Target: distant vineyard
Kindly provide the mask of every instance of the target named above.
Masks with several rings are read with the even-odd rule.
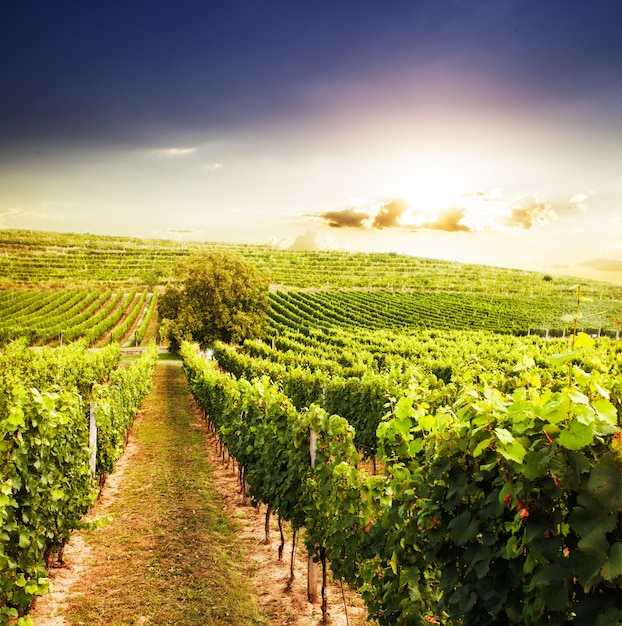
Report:
[[[516,296],[567,296],[576,279],[487,266],[456,263],[389,253],[352,253],[329,251],[287,251],[261,246],[192,242],[179,243],[168,240],[146,240],[88,235],[73,235],[0,229],[0,288],[42,284],[58,287],[101,284],[114,289],[120,285],[147,286],[151,288],[171,282],[175,264],[190,253],[202,250],[225,249],[236,253],[266,271],[272,284],[280,288],[291,287],[310,289],[377,289],[414,291],[424,293],[437,292]],[[622,287],[609,284],[582,280],[585,295],[601,299],[622,300]]]
[[[479,330],[518,335],[536,334],[552,336],[566,336],[573,328],[576,297],[514,297],[476,294],[400,292],[383,290],[369,291],[350,290],[316,291],[289,290],[271,292],[269,317],[273,328],[282,333],[286,330],[304,332],[308,329],[361,329],[391,331],[408,335],[424,330]],[[24,336],[33,345],[57,344],[83,338],[88,345],[100,345],[108,341],[141,343],[155,335],[157,292],[132,290],[128,292],[87,288],[86,289],[31,291],[14,290],[0,291],[0,343]],[[577,324],[578,329],[597,335],[620,336],[618,326],[622,303],[617,301],[583,301]]]
[[[145,290],[138,294],[135,289],[128,293],[90,288],[86,289],[35,291],[9,290],[0,292],[0,342],[6,342],[21,337],[26,338],[30,344],[57,344],[83,338],[89,346],[108,341],[144,341],[148,325],[154,313],[156,296]],[[132,336],[134,328],[136,335]]]
[[[622,301],[582,302],[579,316],[574,315],[577,306],[576,297],[537,297],[450,293],[391,292],[385,290],[369,291],[326,291],[310,292],[300,291],[276,292],[271,294],[271,317],[275,325],[296,329],[308,327],[333,328],[364,328],[374,330],[391,330],[409,334],[424,329],[465,330],[482,330],[513,334],[550,334],[563,335],[572,330],[577,316],[577,328],[598,334],[604,332],[612,336],[620,336],[616,324],[622,310]]]

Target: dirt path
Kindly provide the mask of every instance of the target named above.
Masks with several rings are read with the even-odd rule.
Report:
[[[289,572],[289,544],[282,562],[277,559],[277,524],[272,519],[273,544],[263,543],[265,512],[246,505],[237,487],[236,474],[219,458],[214,437],[209,435],[187,390],[180,364],[163,362],[156,367],[155,385],[135,424],[125,452],[91,513],[91,519],[112,518],[100,529],[75,533],[65,551],[66,567],[51,570],[54,591],[38,601],[32,613],[36,626],[61,626],[131,624],[240,624],[264,624],[309,626],[321,622],[320,606],[308,604],[306,597],[306,558],[300,549],[297,556],[297,576],[291,591],[285,590]],[[331,587],[328,597],[332,625],[347,625],[340,586]],[[366,623],[364,607],[356,594],[346,591],[349,626]]]

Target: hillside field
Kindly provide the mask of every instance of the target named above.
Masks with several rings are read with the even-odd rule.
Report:
[[[268,275],[272,288],[271,302],[274,317],[290,310],[294,323],[342,326],[346,322],[368,328],[388,328],[408,333],[424,328],[488,330],[501,333],[566,335],[575,325],[591,334],[617,334],[622,316],[622,286],[516,270],[464,264],[386,253],[300,252],[277,250],[260,246],[153,240],[12,230],[0,230],[0,248],[0,325],[6,339],[17,335],[21,329],[36,342],[50,342],[78,324],[83,324],[84,332],[71,331],[71,336],[88,336],[92,342],[106,340],[110,331],[126,316],[117,309],[129,307],[128,293],[145,294],[142,304],[145,308],[153,294],[174,280],[174,265],[193,251],[227,249],[254,263]],[[59,315],[68,308],[68,313],[45,331],[36,316],[21,320],[26,308],[30,312],[54,310]],[[83,290],[61,298],[64,308],[49,301],[50,295],[35,297],[34,292],[73,290]],[[101,316],[101,331],[97,337],[84,323],[95,315]],[[125,328],[120,340],[131,340],[131,328]],[[579,283],[583,299],[577,311],[577,287]],[[113,322],[108,317],[116,313],[118,318]],[[69,299],[73,306],[64,306]]]

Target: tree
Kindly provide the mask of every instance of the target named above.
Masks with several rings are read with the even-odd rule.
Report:
[[[218,339],[230,343],[241,343],[244,339],[260,336],[265,328],[268,305],[268,279],[253,265],[231,253],[215,251],[193,255],[178,267],[177,272],[180,281],[177,285],[167,287],[159,302],[160,317],[168,321],[167,330],[171,348],[177,350],[183,338],[190,338],[198,342],[203,350]]]

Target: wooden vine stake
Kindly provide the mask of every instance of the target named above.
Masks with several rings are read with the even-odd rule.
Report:
[[[313,559],[313,555],[309,553],[308,560],[308,599],[310,603],[315,604],[318,600],[317,586],[318,580],[318,571],[317,564]],[[310,451],[311,467],[314,468],[316,455],[317,441],[317,435],[312,429],[310,432]]]
[[[97,428],[95,416],[94,405],[91,403],[89,407],[89,446],[91,454],[89,463],[90,471],[94,477],[96,473],[97,445]]]

